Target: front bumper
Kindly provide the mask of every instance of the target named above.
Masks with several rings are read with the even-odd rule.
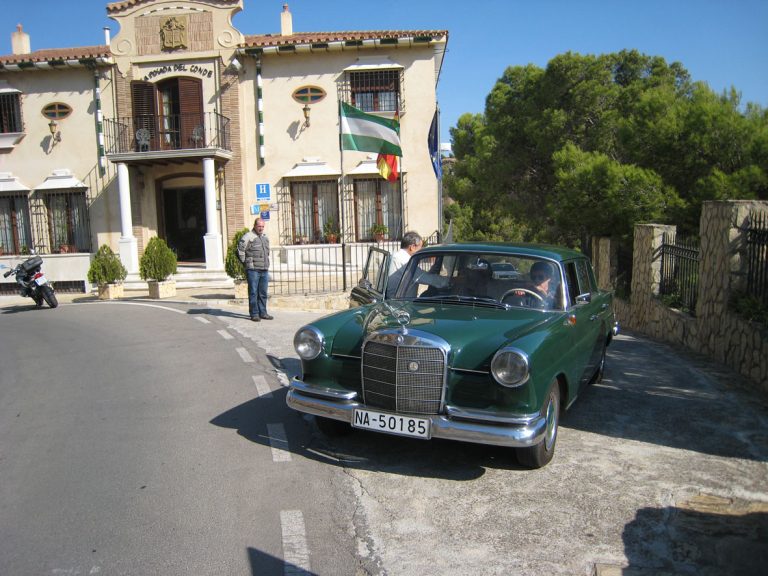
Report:
[[[447,406],[446,414],[430,415],[413,415],[431,420],[431,437],[475,443],[512,447],[528,447],[538,444],[543,440],[546,429],[546,420],[539,414],[521,417],[508,417],[493,415],[485,412],[468,410]],[[355,409],[368,409],[365,405],[357,401],[357,392],[344,392],[311,386],[294,377],[286,398],[287,405],[297,411],[346,422],[351,424]],[[376,407],[371,409],[381,412]]]

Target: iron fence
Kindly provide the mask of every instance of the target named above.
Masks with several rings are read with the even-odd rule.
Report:
[[[363,274],[370,246],[376,246],[392,253],[400,249],[400,239],[371,243],[352,243],[285,246],[270,249],[270,295],[313,295],[343,291],[348,292],[353,286],[357,285]],[[426,245],[433,245],[441,243],[441,234],[437,231],[424,239]]]
[[[104,120],[106,152],[110,154],[141,152],[155,152],[188,149],[215,148],[230,150],[230,119],[216,112],[167,115],[141,115]]]
[[[670,306],[695,315],[698,293],[700,252],[697,239],[680,239],[666,232],[663,236],[661,248],[661,275],[659,293],[663,301]]]
[[[747,252],[747,280],[746,285],[748,294],[760,300],[763,304],[768,306],[768,213],[756,212],[750,215],[749,224],[745,229]]]

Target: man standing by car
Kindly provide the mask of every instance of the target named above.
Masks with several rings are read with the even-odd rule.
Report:
[[[249,311],[251,320],[257,322],[261,320],[272,320],[273,318],[267,311],[268,286],[269,278],[269,239],[264,233],[265,221],[258,217],[254,222],[253,229],[242,236],[237,248],[238,257],[245,266],[247,278],[249,298]]]
[[[405,232],[401,240],[401,246],[399,250],[392,255],[389,266],[386,293],[389,295],[393,294],[399,284],[406,265],[413,254],[420,250],[423,246],[423,240],[417,232],[413,231]]]

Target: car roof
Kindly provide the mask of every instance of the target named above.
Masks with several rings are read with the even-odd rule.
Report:
[[[500,254],[512,254],[544,258],[556,261],[562,261],[587,257],[582,253],[576,250],[552,245],[540,244],[518,243],[488,242],[468,242],[464,243],[440,244],[426,247],[419,252],[421,253],[444,252],[448,251],[455,252],[488,252]]]

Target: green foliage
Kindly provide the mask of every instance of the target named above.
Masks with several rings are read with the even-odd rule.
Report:
[[[388,232],[388,228],[386,225],[382,224],[373,224],[370,229],[370,233],[373,235],[379,235],[377,234],[386,235]]]
[[[628,235],[635,223],[651,220],[676,223],[680,234],[696,233],[703,201],[730,198],[768,198],[768,111],[753,103],[742,107],[737,91],[716,95],[705,84],[694,82],[681,63],[668,63],[662,58],[632,50],[598,56],[567,53],[554,57],[544,69],[531,65],[507,68],[489,93],[484,114],[463,114],[451,132],[456,162],[444,181],[444,195],[458,202],[460,214],[454,214],[454,230],[462,230],[462,239],[510,238],[522,235],[524,239],[579,244],[592,234]]]
[[[741,317],[748,321],[761,323],[764,327],[768,327],[768,304],[754,296],[745,294],[734,294],[731,299],[730,308]]]
[[[104,244],[97,251],[90,265],[87,275],[88,280],[93,284],[101,285],[122,282],[127,277],[127,271],[117,255],[111,249],[108,245]]]
[[[228,246],[225,262],[225,270],[228,276],[237,281],[246,279],[245,265],[238,259],[237,248],[238,244],[242,238],[249,230],[245,228],[236,233]]]
[[[140,259],[139,266],[139,272],[141,279],[148,280],[164,281],[177,271],[177,256],[168,246],[164,240],[158,237],[153,237],[147,245]]]
[[[325,236],[332,235],[337,235],[338,237],[339,231],[339,225],[335,218],[330,217],[324,222],[323,232]]]

